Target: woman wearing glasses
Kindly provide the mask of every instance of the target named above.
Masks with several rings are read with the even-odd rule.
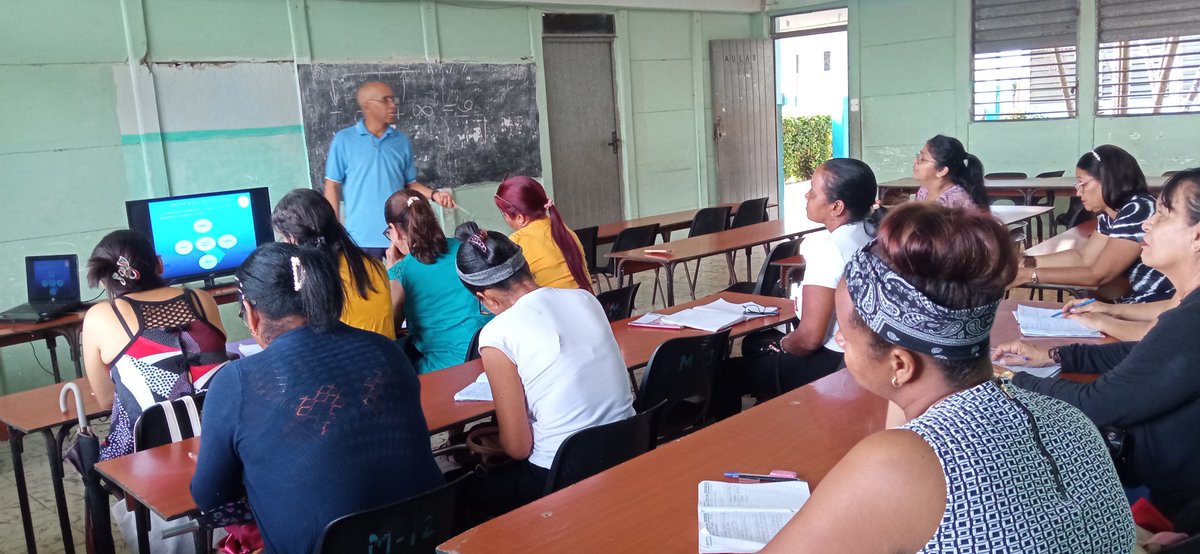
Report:
[[[1145,177],[1136,159],[1123,149],[1112,145],[1102,145],[1082,155],[1076,165],[1076,191],[1085,209],[1097,214],[1097,232],[1093,233],[1081,248],[1040,256],[1026,257],[1010,287],[1042,283],[1099,287],[1121,277],[1128,278],[1129,291],[1118,298],[1117,303],[1142,303],[1170,299],[1174,292],[1174,287],[1165,275],[1141,262],[1143,230],[1142,226],[1155,212],[1154,198],[1149,195]]]
[[[937,135],[929,140],[918,154],[913,165],[913,178],[921,184],[916,196],[916,200],[934,202],[950,207],[968,208],[972,207],[984,211],[990,210],[984,183],[982,162],[975,156],[968,153],[958,139],[941,135]]]
[[[346,326],[338,321],[346,296],[334,261],[314,249],[274,242],[256,249],[237,271],[245,324],[263,352],[228,363],[212,380],[202,416],[204,434],[190,489],[198,507],[206,513],[243,498],[248,500],[268,552],[312,552],[320,534],[332,519],[398,501],[437,487],[444,482],[431,454],[417,376],[397,344],[381,335]]]
[[[392,339],[396,338],[393,309],[388,290],[386,270],[378,260],[369,256],[359,247],[339,221],[328,201],[319,193],[311,189],[295,189],[283,197],[276,206],[272,215],[272,224],[285,242],[317,248],[336,262],[344,287],[345,301],[341,321],[353,327],[376,332]]]
[[[582,245],[574,232],[565,225],[559,212],[539,182],[527,176],[508,177],[500,184],[493,198],[505,221],[514,231],[510,236],[511,240],[520,246],[529,264],[535,280],[541,286],[560,288],[576,288],[592,291],[590,276],[586,264]]]
[[[626,366],[600,303],[587,290],[540,287],[533,279],[520,247],[502,234],[479,229],[473,221],[459,225],[455,235],[463,242],[455,260],[460,281],[496,316],[480,333],[480,349],[484,369],[493,393],[501,447],[515,462],[492,471],[473,491],[480,511],[496,515],[540,497],[558,448],[567,437],[580,430],[624,419],[634,414]]]
[[[387,250],[386,260],[394,310],[408,322],[409,345],[420,354],[414,363],[419,373],[426,373],[461,363],[466,359],[470,340],[492,317],[482,312],[480,302],[459,282],[455,268],[455,260],[461,244],[457,239],[445,237],[428,201],[416,191],[402,190],[394,193],[387,200],[384,209],[387,226],[385,234],[391,245]]]

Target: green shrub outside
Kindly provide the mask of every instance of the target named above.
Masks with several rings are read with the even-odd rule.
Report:
[[[789,181],[810,179],[816,168],[822,163],[832,157],[832,118],[826,114],[816,116],[792,117],[783,117],[783,149],[785,178]]]

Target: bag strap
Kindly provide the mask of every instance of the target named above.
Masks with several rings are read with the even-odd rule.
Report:
[[[194,397],[189,395],[181,398],[183,404],[187,412],[190,423],[192,437],[201,435],[201,423],[199,411],[195,403]]]

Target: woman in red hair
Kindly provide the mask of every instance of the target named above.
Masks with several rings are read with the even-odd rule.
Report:
[[[582,246],[574,232],[565,225],[559,212],[538,181],[526,176],[515,176],[504,179],[494,196],[496,206],[502,213],[506,223],[515,231],[509,236],[513,242],[520,246],[538,285],[559,288],[578,288],[592,292],[591,281],[585,262]]]

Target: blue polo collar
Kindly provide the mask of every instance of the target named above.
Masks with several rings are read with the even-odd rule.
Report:
[[[356,123],[355,127],[360,135],[367,135],[374,136],[365,126],[365,120],[359,119]],[[382,139],[394,134],[396,130],[394,125],[388,125],[383,136],[377,138]]]

